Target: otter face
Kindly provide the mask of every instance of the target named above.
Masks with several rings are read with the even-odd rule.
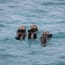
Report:
[[[35,25],[33,25],[29,28],[35,30],[37,29],[37,26]]]
[[[20,26],[19,28],[20,30],[24,30],[26,28],[24,26]]]

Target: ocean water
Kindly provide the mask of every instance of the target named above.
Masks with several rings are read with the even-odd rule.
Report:
[[[65,65],[65,0],[0,0],[0,65]],[[32,24],[36,24],[38,27],[39,28],[38,37],[36,40],[29,40],[26,38],[25,40],[21,40],[19,41],[15,39],[16,33],[16,31],[20,25],[24,25],[28,31],[29,28],[31,24],[32,26]],[[42,47],[40,42],[39,39],[43,31],[48,31],[52,33],[53,35],[53,36],[51,40],[47,42],[47,46],[46,47]]]

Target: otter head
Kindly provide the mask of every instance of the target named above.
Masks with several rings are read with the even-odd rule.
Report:
[[[24,26],[20,26],[19,28],[20,30],[24,30],[26,28]]]
[[[30,29],[34,30],[38,30],[36,25],[32,25],[30,28]]]
[[[42,35],[48,35],[50,33],[47,31],[42,33],[44,34]]]

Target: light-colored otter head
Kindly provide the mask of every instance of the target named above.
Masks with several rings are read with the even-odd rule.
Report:
[[[20,30],[24,30],[25,28],[25,26],[20,26],[19,28]]]
[[[29,28],[32,29],[37,29],[37,26],[35,25],[33,25]]]

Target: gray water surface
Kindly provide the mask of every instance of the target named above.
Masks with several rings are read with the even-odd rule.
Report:
[[[0,65],[65,65],[65,0],[0,0]],[[31,25],[34,24],[38,25],[39,30],[38,35],[38,39],[36,40],[28,40],[27,38],[24,40],[19,41],[15,39],[16,33],[16,31],[20,25],[24,25],[28,31],[29,28],[30,26]],[[53,35],[52,39],[48,42],[47,41],[47,46],[45,47],[41,47],[41,42],[40,44],[39,38],[43,31],[48,31],[52,33]]]

